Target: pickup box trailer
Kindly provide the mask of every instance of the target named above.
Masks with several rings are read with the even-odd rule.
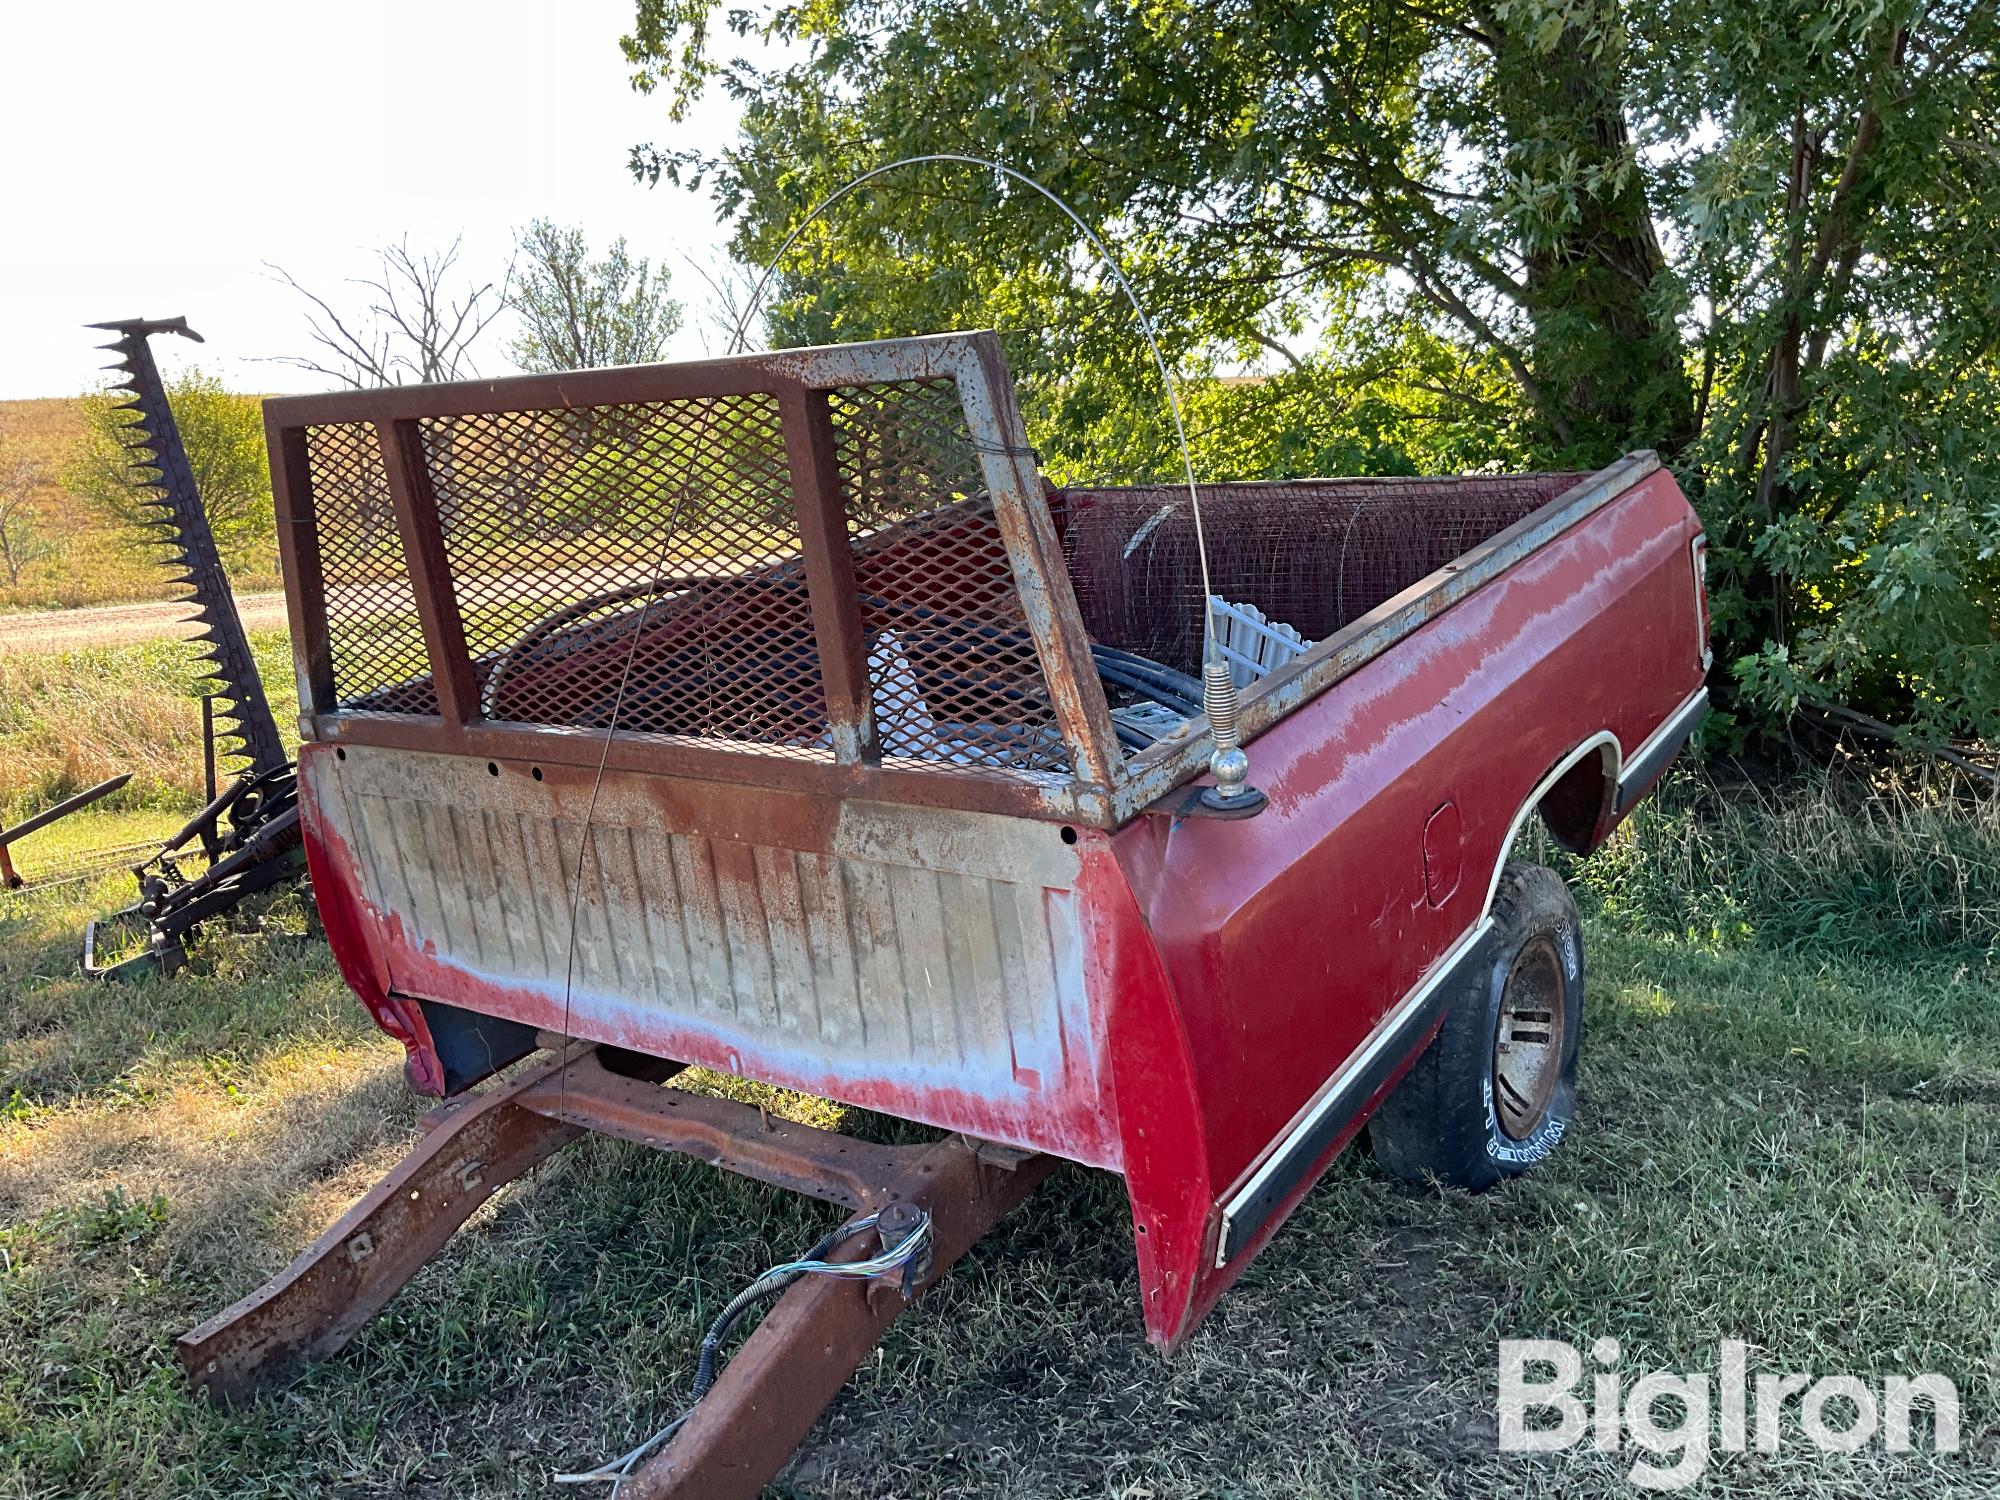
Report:
[[[606,371],[271,400],[266,407],[301,705],[300,801],[313,886],[340,971],[382,1028],[405,1045],[412,1087],[448,1101],[409,1160],[278,1280],[182,1341],[191,1374],[226,1395],[294,1356],[337,1349],[494,1188],[587,1129],[648,1141],[865,1211],[923,1211],[931,1237],[921,1275],[890,1288],[807,1279],[788,1292],[683,1429],[623,1493],[755,1493],[896,1311],[1062,1158],[1120,1174],[1128,1188],[1146,1333],[1177,1347],[1371,1117],[1377,1154],[1391,1170],[1484,1187],[1548,1154],[1569,1124],[1583,973],[1579,929],[1559,880],[1509,858],[1531,815],[1573,851],[1597,847],[1656,781],[1704,712],[1707,626],[1700,524],[1654,456],[1638,452],[1597,473],[1203,485],[1210,579],[1204,589],[1187,488],[1052,488],[1038,473],[994,335],[980,332]],[[688,1064],[803,1091],[948,1131],[934,1147],[881,1147],[662,1084]],[[1256,815],[1222,817],[1198,795],[1214,745],[1198,682],[1207,595],[1230,625]],[[474,1086],[539,1050],[542,1057],[481,1093]]]

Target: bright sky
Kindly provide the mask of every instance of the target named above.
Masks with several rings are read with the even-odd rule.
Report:
[[[413,248],[440,246],[464,231],[463,265],[496,277],[508,259],[512,229],[539,215],[582,226],[597,247],[622,234],[636,252],[668,265],[688,314],[672,353],[703,352],[702,280],[683,257],[712,266],[724,240],[705,198],[635,185],[624,167],[630,145],[716,146],[733,134],[734,109],[712,98],[685,127],[667,121],[665,101],[632,93],[617,42],[631,24],[631,0],[348,0],[342,4],[188,0],[173,5],[118,0],[50,5],[4,0],[0,23],[0,398],[70,394],[91,386],[102,358],[84,322],[185,314],[208,343],[154,340],[163,364],[194,358],[241,390],[317,389],[325,380],[262,359],[305,350],[305,301],[269,278],[263,263],[277,263],[339,307],[356,293],[342,279],[372,270],[371,249],[408,233]],[[487,374],[506,370],[500,339],[480,363]]]

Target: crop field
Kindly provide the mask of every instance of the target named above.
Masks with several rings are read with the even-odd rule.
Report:
[[[1495,1452],[1495,1347],[1501,1337],[1618,1338],[1624,1372],[1714,1369],[1720,1339],[1748,1340],[1752,1370],[1947,1374],[1963,1392],[1963,1452],[1716,1454],[1692,1494],[1801,1497],[1990,1495],[2000,1427],[2000,820],[1931,795],[1831,782],[1768,788],[1681,771],[1609,849],[1570,873],[1585,909],[1589,986],[1578,1128],[1549,1167],[1483,1197],[1408,1189],[1350,1151],[1180,1354],[1163,1360],[1141,1335],[1130,1227],[1115,1178],[1066,1168],[891,1331],[780,1481],[787,1497],[1626,1495],[1630,1452],[1509,1456]],[[130,900],[130,876],[94,868],[90,851],[159,835],[185,815],[199,774],[193,691],[180,648],[123,647],[60,658],[0,658],[0,803],[18,812],[65,786],[138,765],[142,773],[114,809],[75,818],[21,845],[23,874],[71,882],[0,898],[0,1497],[549,1495],[552,1475],[624,1450],[678,1410],[706,1321],[751,1275],[818,1238],[834,1211],[658,1152],[591,1139],[499,1195],[348,1350],[279,1392],[229,1411],[188,1395],[172,1339],[282,1266],[409,1146],[422,1105],[403,1090],[399,1049],[374,1031],[313,939],[297,892],[273,900],[266,931],[215,930],[185,975],[108,989],[75,977],[82,921]],[[706,1076],[699,1083],[863,1133],[890,1127],[817,1102]],[[282,637],[257,637],[270,681],[285,683]]]
[[[23,458],[33,464],[40,478],[31,495],[33,549],[18,581],[12,582],[0,571],[0,613],[64,609],[112,603],[169,599],[178,593],[151,547],[65,490],[60,481],[63,468],[84,431],[82,408],[77,398],[0,401],[0,462]],[[274,572],[235,575],[232,582],[244,591],[278,588]]]

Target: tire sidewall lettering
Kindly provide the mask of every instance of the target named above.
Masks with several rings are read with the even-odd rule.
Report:
[[[1513,938],[1496,957],[1489,976],[1486,1037],[1486,1054],[1489,1059],[1498,1033],[1507,978],[1522,951],[1538,937],[1547,936],[1557,949],[1563,984],[1562,1003],[1566,1012],[1565,1076],[1559,1079],[1540,1123],[1527,1137],[1517,1140],[1506,1134],[1498,1118],[1491,1066],[1483,1070],[1481,1083],[1486,1155],[1493,1164],[1511,1176],[1550,1157],[1565,1137],[1573,1114],[1574,1086],[1569,1071],[1573,1066],[1582,979],[1581,934],[1573,920],[1559,917],[1534,923]]]

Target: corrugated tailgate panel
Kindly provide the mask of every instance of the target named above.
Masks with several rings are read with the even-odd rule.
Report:
[[[827,1073],[948,1085],[988,1096],[1059,1086],[1067,1046],[1088,1057],[1075,880],[1078,861],[1051,825],[988,815],[849,802],[829,812],[819,851],[675,829],[659,802],[607,782],[596,812],[578,900],[573,958],[566,942],[582,819],[557,815],[558,794],[515,773],[491,779],[483,762],[359,750],[339,768],[340,800],[370,902],[397,936],[388,958],[394,989],[542,1023],[573,962],[572,1030],[610,1040],[649,1038],[661,1049],[697,1031],[741,1051],[745,1072],[760,1060],[795,1078]],[[463,977],[442,983],[440,967]]]

